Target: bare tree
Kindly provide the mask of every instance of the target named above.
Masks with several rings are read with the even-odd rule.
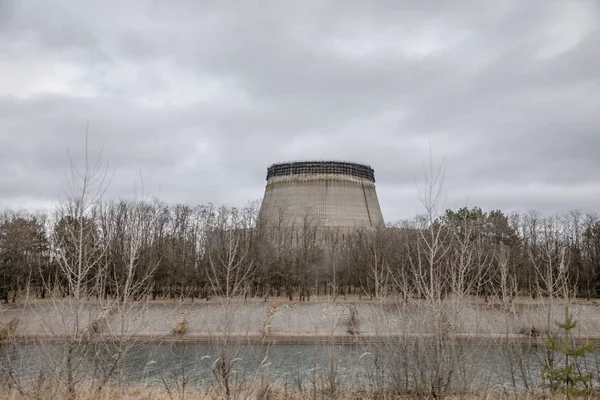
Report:
[[[210,264],[207,273],[210,284],[221,310],[218,331],[213,340],[216,352],[214,358],[207,358],[216,383],[215,388],[218,396],[226,399],[237,398],[243,389],[244,378],[239,375],[234,374],[234,368],[242,359],[243,346],[247,343],[249,332],[247,328],[242,332],[238,331],[240,325],[233,322],[242,320],[240,305],[245,296],[248,281],[252,279],[254,268],[252,261],[248,259],[249,249],[250,221],[244,217],[248,215],[235,208],[228,209],[223,207],[218,210],[216,223],[211,234],[209,253]]]
[[[517,278],[514,272],[511,268],[510,261],[510,251],[509,247],[503,244],[498,244],[495,256],[498,268],[498,273],[495,277],[495,286],[497,289],[499,299],[503,309],[514,311],[513,306],[513,300],[516,298],[518,289]]]
[[[415,281],[421,295],[430,301],[432,305],[440,304],[444,296],[445,280],[443,269],[443,260],[450,248],[447,244],[449,237],[449,231],[436,221],[440,215],[440,210],[443,192],[444,170],[443,164],[435,170],[432,157],[431,154],[428,169],[425,173],[423,186],[419,191],[419,197],[425,213],[420,217],[419,236],[417,243],[417,260],[410,260],[413,264],[413,270],[416,274]]]
[[[99,213],[103,213],[101,199],[107,184],[107,171],[100,156],[95,160],[90,160],[86,138],[85,156],[81,169],[71,157],[68,185],[69,189],[56,217],[57,222],[52,236],[53,252],[57,265],[56,276],[43,282],[44,289],[48,294],[49,304],[27,300],[27,306],[41,328],[43,336],[39,345],[40,377],[36,382],[27,382],[27,377],[18,375],[15,368],[21,355],[17,346],[9,375],[21,394],[30,398],[48,398],[52,396],[74,400],[87,391],[96,398],[119,370],[122,360],[135,343],[136,336],[145,325],[141,308],[148,292],[152,267],[141,267],[138,263],[143,234],[141,223],[144,206],[142,200],[128,204],[125,227],[126,232],[122,244],[125,251],[124,263],[117,268],[109,269],[107,259],[108,242],[102,239],[101,229],[97,222]],[[108,285],[114,289],[113,296],[105,296],[104,289]],[[46,391],[41,390],[41,382],[51,382],[52,386],[45,384]]]

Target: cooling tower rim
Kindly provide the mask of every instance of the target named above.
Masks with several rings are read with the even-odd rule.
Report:
[[[271,177],[286,176],[308,174],[318,175],[325,174],[335,174],[352,176],[369,180],[375,183],[374,170],[370,165],[348,161],[334,160],[304,160],[300,161],[289,161],[274,163],[267,168],[267,182]]]

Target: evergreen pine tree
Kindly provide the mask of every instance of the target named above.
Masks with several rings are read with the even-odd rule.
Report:
[[[594,344],[590,343],[577,346],[573,343],[572,332],[576,325],[576,321],[569,312],[568,306],[565,306],[565,316],[564,321],[556,322],[557,326],[563,331],[562,335],[558,334],[552,335],[549,334],[545,343],[548,354],[547,363],[543,370],[543,379],[547,382],[552,393],[560,392],[564,392],[569,399],[571,395],[581,394],[591,389],[594,376],[593,372],[587,373],[581,369],[581,362],[584,357],[595,350]],[[562,355],[562,360],[557,360],[557,355]]]

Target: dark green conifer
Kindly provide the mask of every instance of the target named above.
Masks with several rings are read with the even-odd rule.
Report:
[[[572,332],[576,327],[577,321],[572,317],[566,305],[564,321],[556,322],[557,326],[562,330],[562,334],[549,335],[545,343],[548,355],[546,364],[543,369],[543,379],[548,385],[552,393],[560,392],[564,392],[569,399],[571,395],[579,395],[591,390],[594,377],[593,373],[582,370],[582,362],[585,356],[595,351],[594,344],[589,343],[576,346],[572,337]],[[560,360],[556,359],[560,356]]]

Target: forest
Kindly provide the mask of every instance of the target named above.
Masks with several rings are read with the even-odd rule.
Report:
[[[155,199],[148,201],[115,200],[94,202],[83,213],[62,208],[51,215],[6,209],[0,213],[0,297],[6,302],[15,302],[26,293],[37,298],[46,298],[48,290],[57,290],[62,297],[70,294],[69,277],[60,265],[86,265],[88,278],[83,280],[87,293],[102,297],[115,295],[119,283],[127,276],[127,263],[135,263],[135,274],[148,277],[151,299],[209,299],[225,289],[222,274],[244,271],[243,284],[234,289],[246,298],[284,296],[291,300],[310,301],[312,296],[330,296],[334,299],[350,295],[376,299],[391,295],[416,298],[427,297],[434,281],[441,298],[457,293],[509,302],[519,296],[555,296],[555,282],[567,279],[575,297],[594,298],[600,295],[600,218],[597,214],[574,211],[563,214],[546,215],[536,211],[506,214],[500,210],[484,211],[478,207],[445,210],[438,218],[431,213],[371,230],[325,229],[308,212],[301,226],[287,225],[283,209],[279,226],[264,227],[259,220],[259,201],[242,208],[207,205],[166,204]],[[135,254],[130,253],[135,243]]]

